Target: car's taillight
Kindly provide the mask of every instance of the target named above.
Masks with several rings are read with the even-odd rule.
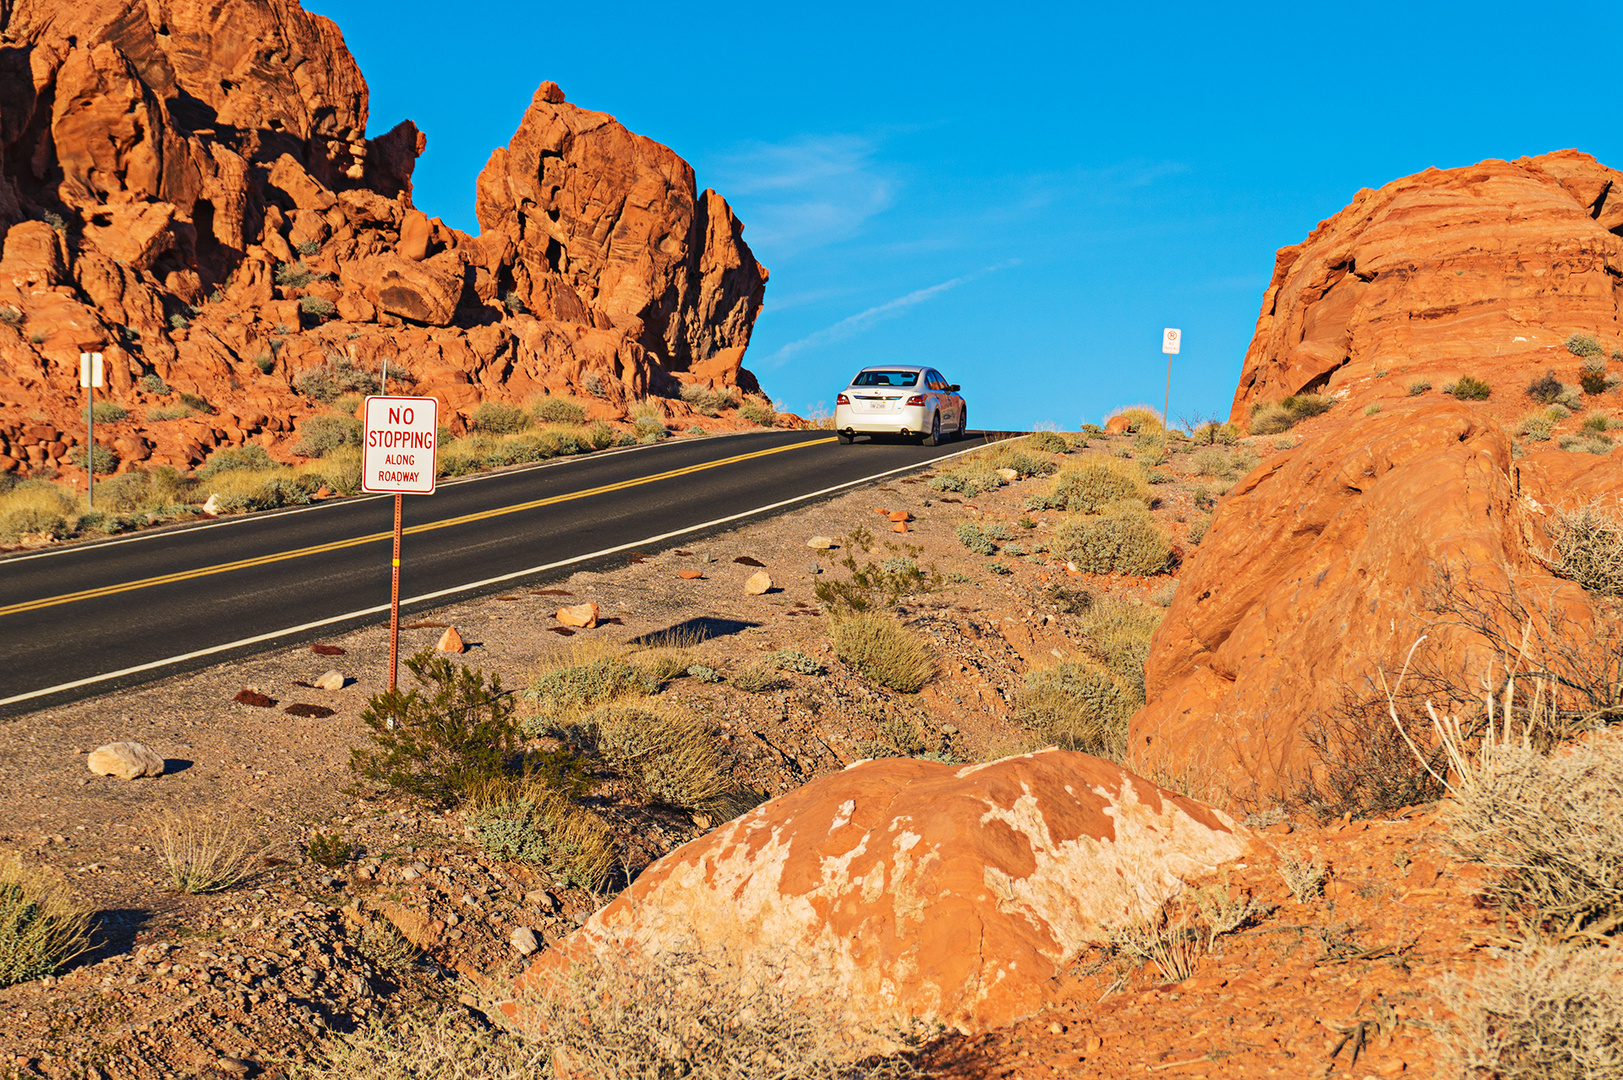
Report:
[[[906,406],[921,406],[925,404],[925,397],[921,394],[917,394],[908,398],[906,402]]]
[[[844,392],[837,395],[836,401],[837,405],[849,405],[850,403],[848,396]]]

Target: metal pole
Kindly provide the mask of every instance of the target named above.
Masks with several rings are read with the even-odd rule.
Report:
[[[387,391],[388,362],[386,357],[382,359],[382,371],[380,387],[380,395],[386,395]]]
[[[1169,438],[1170,416],[1169,412],[1170,400],[1170,382],[1172,362],[1172,354],[1168,352],[1166,391],[1163,412],[1163,444],[1162,449],[1164,457]]]
[[[87,389],[87,446],[86,450],[87,464],[87,508],[93,509],[94,461],[93,410],[94,400],[94,378],[85,380],[88,384]]]
[[[390,668],[389,691],[394,691],[397,686],[398,662],[399,606],[400,565],[402,530],[402,494],[396,493],[394,497],[394,515],[391,598],[390,647]]]

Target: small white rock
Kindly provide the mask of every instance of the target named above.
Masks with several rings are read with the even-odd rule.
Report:
[[[834,542],[831,538],[824,536],[814,536],[806,542],[806,547],[816,550],[831,550],[834,546]]]
[[[128,780],[146,776],[156,777],[162,775],[164,768],[164,759],[143,745],[128,741],[107,744],[91,752],[87,759],[88,768],[94,773]]]
[[[314,681],[313,685],[319,689],[331,691],[335,691],[343,688],[345,684],[345,677],[336,669],[328,671]]]
[[[769,574],[763,570],[757,572],[749,577],[745,583],[745,592],[749,595],[762,595],[770,591],[773,587],[773,581]]]
[[[510,937],[510,942],[514,949],[522,955],[528,956],[539,950],[540,944],[533,930],[526,926],[520,926],[513,931]]]
[[[212,516],[216,516],[221,512],[218,503],[218,494],[214,493],[209,496],[202,508],[202,513]]]

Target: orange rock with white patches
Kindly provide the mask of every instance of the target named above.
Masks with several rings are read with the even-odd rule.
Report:
[[[958,767],[908,758],[861,762],[765,804],[653,863],[625,892],[529,969],[520,982],[540,979],[574,959],[682,949],[746,960],[759,951],[783,965],[786,990],[844,1003],[852,1029],[939,1023],[963,1032],[987,1031],[1038,1011],[1054,977],[1112,922],[1147,914],[1189,879],[1245,852],[1250,835],[1220,812],[1162,789],[1099,758],[1052,749],[983,765]]]

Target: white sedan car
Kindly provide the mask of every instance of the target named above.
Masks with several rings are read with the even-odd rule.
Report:
[[[967,407],[957,384],[949,384],[939,372],[927,367],[904,365],[865,367],[837,397],[833,423],[841,443],[851,443],[858,434],[888,434],[921,438],[925,446],[935,446],[949,438],[962,438],[967,425]]]

